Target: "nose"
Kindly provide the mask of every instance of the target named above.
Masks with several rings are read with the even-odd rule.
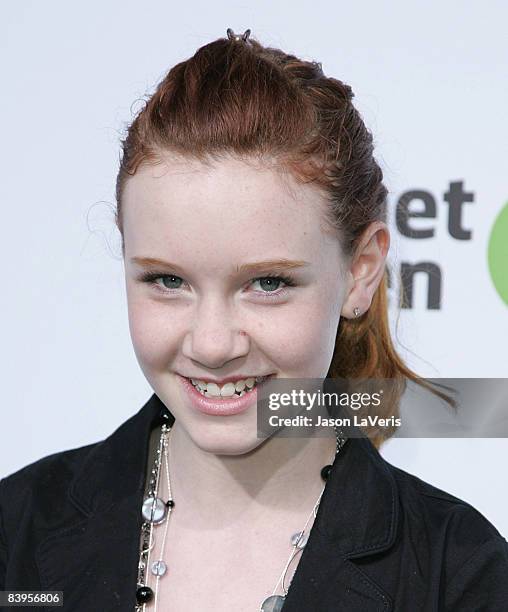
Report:
[[[184,356],[209,368],[219,368],[231,360],[247,355],[249,351],[249,341],[248,334],[237,323],[237,318],[231,307],[218,298],[211,297],[202,301],[196,312],[195,316],[184,338],[182,350]]]

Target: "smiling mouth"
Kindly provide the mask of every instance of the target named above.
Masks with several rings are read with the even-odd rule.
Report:
[[[249,393],[258,386],[275,375],[271,374],[265,376],[251,377],[239,380],[235,382],[231,381],[221,385],[211,382],[207,382],[192,378],[186,378],[193,386],[197,392],[204,397],[211,399],[222,400],[241,397]]]

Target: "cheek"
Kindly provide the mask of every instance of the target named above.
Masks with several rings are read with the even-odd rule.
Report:
[[[340,315],[325,301],[319,302],[313,301],[308,303],[303,303],[293,309],[288,309],[281,318],[266,325],[266,346],[272,346],[274,351],[272,355],[286,372],[287,377],[299,377],[320,378],[325,376],[328,370],[334,350],[336,333]]]
[[[141,298],[131,293],[128,297],[128,310],[129,328],[134,350],[138,360],[144,368],[156,368],[165,365],[177,349],[178,337],[178,330],[173,319],[168,317],[167,310],[159,303]]]

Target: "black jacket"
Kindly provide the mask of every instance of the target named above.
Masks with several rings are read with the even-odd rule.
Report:
[[[288,593],[283,612],[387,612],[452,611],[469,612],[500,612],[508,610],[508,543],[485,517],[465,502],[387,463],[366,437],[349,439],[334,463],[317,514]],[[63,590],[64,608],[43,608],[73,612],[134,611],[139,539],[150,434],[168,411],[156,394],[134,415],[104,441],[44,457],[0,481],[0,590]]]

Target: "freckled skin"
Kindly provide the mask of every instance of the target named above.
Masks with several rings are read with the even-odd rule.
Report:
[[[194,444],[208,452],[238,455],[254,449],[264,442],[257,437],[255,405],[243,414],[219,418],[199,414],[192,410],[181,391],[175,372],[190,375],[198,373],[220,378],[241,372],[256,374],[274,373],[281,378],[323,378],[331,362],[340,313],[354,283],[340,248],[339,238],[322,230],[323,197],[314,187],[299,184],[271,169],[228,158],[207,167],[198,162],[167,156],[160,166],[143,166],[127,181],[122,202],[125,250],[125,267],[129,325],[135,353],[144,374],[154,390],[171,411]],[[296,282],[281,298],[264,298],[271,290],[251,276],[232,276],[236,264],[281,258],[309,261],[311,265],[291,272]],[[136,279],[143,270],[129,261],[132,256],[158,258],[178,264],[186,274],[173,273],[183,280],[175,293],[164,295],[151,286]],[[280,282],[273,295],[285,288]]]

